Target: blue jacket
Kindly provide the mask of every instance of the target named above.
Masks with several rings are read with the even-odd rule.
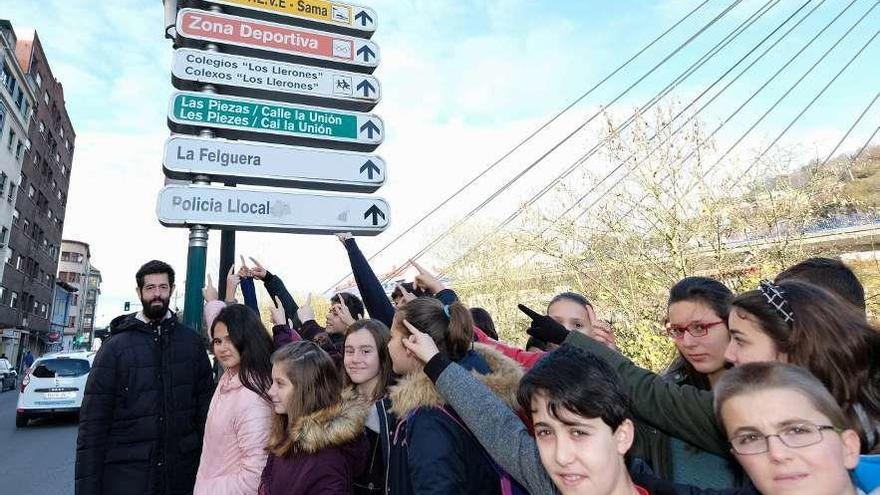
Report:
[[[492,495],[501,493],[499,476],[488,455],[452,409],[446,404],[425,374],[418,372],[404,377],[389,390],[393,410],[400,419],[391,434],[390,471],[390,493],[405,495],[421,495],[471,493]],[[459,364],[490,384],[494,392],[510,405],[515,404],[515,393],[522,372],[517,364],[494,350],[478,344]]]

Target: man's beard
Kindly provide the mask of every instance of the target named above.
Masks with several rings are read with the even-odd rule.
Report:
[[[167,314],[170,299],[163,299],[160,297],[155,297],[149,301],[141,301],[143,305],[143,312],[146,317],[151,320],[157,320],[162,318]],[[153,304],[155,303],[162,303],[160,304]]]

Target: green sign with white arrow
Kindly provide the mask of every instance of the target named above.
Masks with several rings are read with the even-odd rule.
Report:
[[[383,141],[384,127],[380,117],[370,114],[336,110],[264,100],[196,92],[178,91],[172,94],[168,115],[170,128],[176,131],[196,130],[207,128],[216,129],[219,136],[240,137],[252,137],[257,133],[264,139],[288,143],[293,139],[329,141],[335,143],[338,148],[373,150]]]

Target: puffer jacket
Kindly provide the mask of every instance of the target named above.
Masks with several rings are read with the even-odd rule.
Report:
[[[344,393],[340,403],[299,419],[289,426],[288,436],[294,440],[293,454],[285,457],[270,454],[261,479],[258,495],[350,495],[353,491],[353,479],[364,471],[368,455],[368,445],[364,435],[364,427],[368,406],[349,393]]]
[[[403,377],[389,391],[393,411],[399,419],[398,424],[393,432],[390,462],[390,493],[404,495],[467,493],[492,495],[500,493],[499,474],[487,453],[439,393],[426,374],[419,372]],[[473,373],[512,409],[516,403],[516,391],[523,372],[520,366],[494,349],[481,344],[474,344],[474,349],[457,363]]]
[[[77,495],[96,494],[119,495],[192,494],[200,456],[205,422],[214,386],[204,340],[194,331],[180,323],[172,312],[163,321],[146,324],[133,314],[120,316],[112,321],[110,336],[96,355],[86,386],[80,416],[75,469],[75,490]]]
[[[202,453],[195,485],[195,495],[251,495],[257,492],[268,455],[266,449],[272,418],[272,405],[242,384],[237,369],[226,371],[221,379],[211,402],[206,425]]]

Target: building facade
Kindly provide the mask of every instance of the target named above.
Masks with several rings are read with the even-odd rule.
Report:
[[[65,216],[70,174],[75,144],[75,133],[67,113],[62,85],[54,77],[38,36],[34,31],[18,30],[15,50],[17,61],[34,91],[35,99],[34,111],[28,129],[30,148],[25,154],[20,173],[16,178],[19,193],[14,201],[13,224],[10,232],[7,259],[9,260],[0,280],[0,287],[11,296],[6,300],[0,299],[0,326],[20,329],[27,337],[26,347],[31,348],[36,355],[42,354],[53,341],[50,337],[52,307],[55,297],[57,268]],[[12,303],[13,294],[18,303]]]
[[[86,288],[85,299],[82,305],[82,313],[80,318],[82,322],[80,334],[84,340],[90,342],[94,340],[94,322],[96,314],[97,305],[100,294],[100,287],[102,280],[100,271],[92,265],[86,279]]]
[[[68,325],[74,296],[78,292],[77,288],[59,280],[56,283],[54,294],[54,300],[52,306],[52,316],[50,322],[49,343],[48,348],[52,350],[61,350],[63,346],[63,338],[64,332]]]
[[[0,75],[0,248],[4,262],[0,264],[0,274],[29,272],[34,268],[23,259],[19,259],[11,248],[14,226],[18,219],[16,208],[18,193],[20,189],[23,164],[27,162],[30,145],[28,134],[35,101],[35,84],[18,61],[16,49],[18,40],[10,21],[0,19],[0,42],[2,46],[2,65]],[[0,311],[7,314],[6,318],[0,317],[0,351],[17,364],[23,347],[27,346],[29,333],[26,325],[22,325],[24,316],[18,314],[20,306],[27,305],[26,311],[33,309],[29,300],[20,290],[10,289],[0,281]]]
[[[72,349],[78,336],[90,336],[90,332],[84,333],[84,319],[86,315],[85,309],[87,305],[88,290],[92,276],[91,255],[89,245],[83,242],[71,240],[62,240],[60,261],[58,267],[58,281],[63,282],[76,289],[70,299],[67,323],[63,331],[63,349]],[[81,344],[86,344],[87,337],[82,337],[77,341]],[[97,294],[94,301],[97,302]]]

